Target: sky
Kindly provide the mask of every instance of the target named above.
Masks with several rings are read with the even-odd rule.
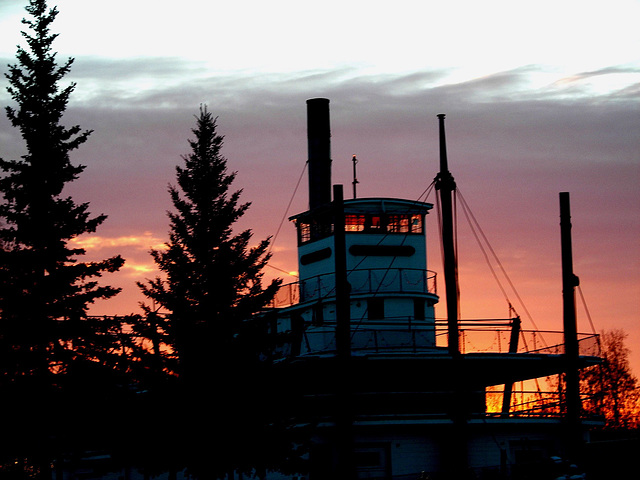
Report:
[[[161,247],[168,235],[169,184],[175,184],[175,168],[186,154],[200,104],[205,104],[217,116],[230,171],[238,171],[233,185],[252,206],[236,227],[253,229],[255,241],[271,236],[273,256],[264,278],[282,277],[285,283],[296,281],[296,252],[294,227],[286,218],[307,209],[306,146],[306,99],[319,96],[331,99],[333,182],[344,184],[346,198],[351,198],[352,154],[358,154],[358,197],[383,196],[418,200],[438,171],[438,113],[446,113],[448,163],[460,190],[518,292],[508,296],[527,328],[562,330],[559,206],[558,192],[571,193],[574,272],[579,276],[586,309],[578,296],[578,331],[625,329],[633,370],[640,375],[640,28],[639,0],[584,1],[396,1],[391,4],[363,1],[235,1],[57,0],[59,14],[51,30],[60,34],[53,46],[60,61],[76,58],[71,72],[61,84],[77,83],[62,123],[95,130],[86,143],[72,155],[72,161],[86,165],[86,171],[67,189],[77,202],[90,202],[90,212],[109,216],[95,234],[77,239],[91,260],[121,254],[127,261],[121,272],[104,277],[104,282],[124,289],[116,299],[95,303],[90,312],[99,315],[138,312],[142,297],[134,282],[157,275],[148,249]],[[508,305],[462,217],[458,235],[462,317],[467,318],[508,318]],[[0,0],[0,71],[14,62],[27,0]],[[10,160],[25,153],[20,136],[3,114],[0,118],[0,157]],[[428,268],[442,275],[436,214],[427,217]],[[3,77],[0,105],[12,105]],[[444,300],[435,314],[445,316]]]

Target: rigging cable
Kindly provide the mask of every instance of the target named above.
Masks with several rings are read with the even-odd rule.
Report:
[[[590,324],[592,332],[595,336],[597,345],[599,352],[601,352],[602,346],[601,347],[600,335],[597,335],[593,322],[582,291],[582,290],[579,284],[577,288],[582,303],[585,310],[586,315]]]
[[[277,230],[270,244],[266,255],[270,255],[276,240],[287,216],[292,203],[294,199],[298,189],[307,167],[309,161],[305,162],[305,163],[297,182],[292,195],[289,201]],[[267,266],[285,273],[290,274],[277,267],[272,266],[268,262]]]
[[[436,208],[438,224],[438,230],[439,238],[442,239],[443,232],[442,229],[442,211],[440,201],[440,196],[435,194],[436,204]],[[444,270],[444,245],[442,241],[438,242],[439,243],[441,255],[440,258],[442,262],[442,270]]]
[[[471,211],[466,201],[458,189],[458,194],[464,208],[469,214],[470,218],[473,222],[478,230],[482,238],[487,245],[489,250],[504,276],[526,314],[536,330],[539,330],[529,311],[524,303],[499,259],[487,238],[474,215]]]
[[[589,321],[592,331],[592,333],[596,334],[596,331],[588,308],[581,288],[578,284],[577,289],[582,303],[585,310],[586,315]]]
[[[507,293],[504,288],[490,260],[485,248],[480,239],[477,232],[476,228],[471,221],[470,216],[469,218],[470,213],[463,199],[462,198],[463,209],[462,209],[468,223],[488,266],[502,293],[509,307],[510,314],[515,313],[517,317],[517,313],[512,305]]]
[[[457,320],[461,320],[460,289],[459,281],[458,260],[459,256],[458,239],[458,191],[457,185],[453,191],[454,213],[453,211],[454,219],[453,217],[454,235],[454,272],[456,287],[456,293],[457,297],[456,299],[458,316]]]

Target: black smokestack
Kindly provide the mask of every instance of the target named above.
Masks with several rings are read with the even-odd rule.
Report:
[[[331,202],[331,160],[329,99],[322,98],[307,99],[308,158],[309,180],[309,210]]]

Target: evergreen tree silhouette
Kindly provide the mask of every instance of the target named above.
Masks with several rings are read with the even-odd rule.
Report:
[[[217,133],[216,120],[204,105],[197,117],[197,128],[192,130],[195,139],[189,141],[192,152],[184,157],[184,167],[176,166],[177,186],[169,186],[169,192],[176,212],[169,212],[170,226],[170,239],[163,250],[150,250],[153,259],[165,276],[137,283],[145,295],[168,312],[168,318],[164,327],[169,335],[169,340],[179,359],[179,374],[188,381],[216,366],[217,359],[211,364],[210,360],[217,356],[226,356],[244,322],[270,302],[281,282],[274,279],[267,288],[262,287],[262,271],[270,257],[267,251],[270,239],[263,240],[253,247],[248,246],[253,234],[250,228],[234,235],[232,225],[249,209],[250,203],[240,203],[241,190],[229,193],[229,189],[236,176],[236,172],[227,173],[227,160],[221,153],[224,138]]]
[[[181,426],[176,435],[189,458],[190,472],[196,475],[200,465],[210,476],[214,472],[224,475],[228,468],[239,468],[248,457],[242,447],[250,434],[246,428],[255,429],[262,421],[254,416],[257,403],[251,411],[251,402],[255,401],[256,385],[252,383],[259,369],[259,349],[254,348],[256,330],[246,326],[252,324],[250,319],[270,302],[282,281],[274,279],[266,288],[262,286],[263,269],[271,256],[268,252],[269,238],[251,246],[252,232],[250,228],[235,234],[232,227],[251,205],[239,202],[242,190],[229,191],[237,172],[228,172],[226,158],[222,155],[223,137],[217,133],[217,120],[203,105],[192,133],[195,138],[189,141],[191,152],[183,157],[184,165],[176,167],[177,185],[168,188],[175,211],[169,212],[170,232],[166,248],[149,252],[163,275],[138,284],[145,296],[152,300],[156,308],[145,306],[147,314],[153,314],[154,324],[158,325],[158,305],[165,311],[161,328],[172,351],[177,355],[180,399],[174,402],[174,424]]]
[[[85,251],[70,244],[71,240],[82,234],[94,232],[105,219],[106,215],[90,216],[88,203],[78,203],[62,193],[66,185],[79,177],[85,166],[71,164],[70,154],[87,140],[91,132],[75,125],[68,129],[60,123],[76,84],[61,88],[59,83],[70,70],[73,58],[59,65],[51,46],[58,35],[49,32],[58,12],[56,8],[49,9],[45,0],[31,0],[25,10],[34,18],[21,20],[31,31],[22,33],[28,48],[17,47],[17,64],[11,65],[5,75],[9,82],[8,91],[17,106],[6,106],[6,113],[12,125],[20,130],[28,152],[17,160],[0,159],[0,193],[3,198],[0,204],[0,335],[0,385],[20,395],[25,402],[15,400],[27,417],[46,421],[43,405],[49,400],[45,392],[59,391],[73,369],[72,365],[100,363],[99,355],[111,349],[114,340],[105,335],[113,326],[87,320],[87,308],[94,300],[111,298],[120,289],[100,285],[97,280],[103,273],[117,271],[125,261],[119,256],[96,262],[78,261]]]

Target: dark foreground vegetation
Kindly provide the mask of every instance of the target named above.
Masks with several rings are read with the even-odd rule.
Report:
[[[215,117],[201,105],[189,143],[190,151],[176,168],[176,183],[168,189],[174,208],[169,214],[169,239],[164,248],[150,251],[161,275],[138,285],[149,301],[138,314],[120,317],[90,317],[87,312],[94,301],[112,298],[119,290],[100,283],[102,275],[117,271],[125,261],[119,256],[92,262],[82,262],[84,251],[71,245],[71,239],[95,232],[107,216],[92,216],[87,205],[64,195],[65,186],[79,177],[85,167],[71,163],[70,154],[90,139],[91,130],[62,126],[62,117],[76,85],[60,86],[74,59],[58,64],[52,46],[56,36],[49,31],[58,11],[43,0],[28,1],[24,48],[18,47],[16,60],[6,75],[13,104],[5,109],[9,119],[25,141],[26,154],[19,159],[0,159],[0,405],[2,416],[0,440],[0,479],[57,478],[91,451],[109,458],[108,469],[127,472],[133,469],[148,477],[167,472],[173,478],[181,471],[198,478],[228,478],[239,473],[261,476],[268,470],[303,471],[305,427],[288,425],[286,411],[296,400],[283,384],[275,389],[271,348],[265,340],[271,319],[264,311],[280,285],[278,280],[262,286],[262,271],[269,258],[269,239],[253,242],[251,229],[236,233],[232,227],[250,206],[240,202],[241,191],[230,191],[236,172],[228,172]],[[617,472],[637,450],[637,380],[629,373],[624,345],[615,335],[604,364],[583,376],[583,385],[594,401],[584,406],[592,413],[606,415],[608,431],[594,432],[594,441],[588,448],[594,474]]]

